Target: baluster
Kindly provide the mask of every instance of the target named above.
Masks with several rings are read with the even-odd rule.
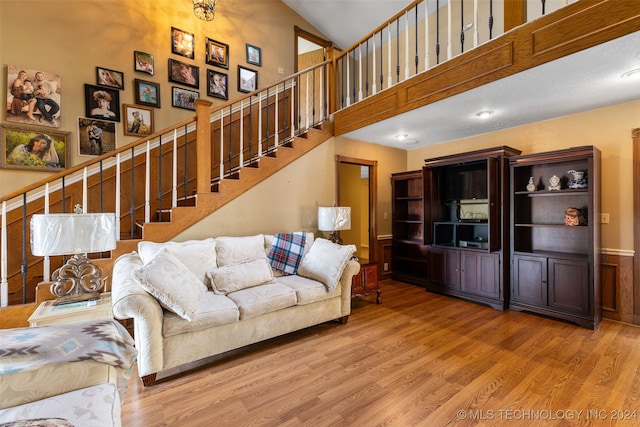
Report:
[[[399,16],[396,20],[396,83],[400,83],[400,37],[399,33],[400,19]]]
[[[319,101],[318,105],[319,105],[321,110],[320,113],[319,119],[319,123],[323,121],[325,117],[325,107],[323,103],[324,103],[324,90],[326,86],[324,80],[324,68],[320,67],[319,70]]]
[[[275,95],[275,101],[274,105],[275,109],[274,114],[274,146],[277,148],[279,145],[279,126],[278,119],[279,121],[278,100],[278,91],[276,86]]]
[[[162,136],[160,136],[159,141],[158,152],[159,150],[158,159],[158,182],[157,197],[158,201],[157,214],[156,216],[158,221],[161,222],[164,220],[163,213],[163,182],[162,163],[163,165],[162,158]]]
[[[380,34],[380,89],[381,91],[384,87],[384,81],[383,60],[383,29],[381,29]]]
[[[312,76],[311,91],[311,103],[312,113],[311,111],[312,118],[312,122],[311,126],[314,126],[316,123],[316,116],[315,118],[316,110],[316,96],[315,88],[316,68],[311,71]]]
[[[258,100],[258,154],[260,158],[263,154],[262,143],[262,128],[263,124],[262,119],[262,97],[263,96],[259,95]]]
[[[47,283],[50,279],[50,258],[47,254],[43,258],[43,281]],[[49,183],[45,183],[44,206],[44,215],[49,214],[49,206],[50,202],[49,197]]]
[[[8,306],[8,288],[7,265],[8,261],[7,258],[7,230],[6,207],[6,201],[3,201],[1,214],[2,216],[2,224],[0,240],[0,250],[1,254],[0,265],[0,306],[4,307]]]
[[[231,172],[233,167],[233,161],[232,163],[233,156],[233,140],[232,136],[233,134],[232,129],[233,129],[232,125],[233,105],[232,103],[229,107],[229,132],[228,130],[229,138],[229,145],[228,149],[229,151],[228,155],[229,165],[229,173],[231,176]]]
[[[358,97],[358,101],[360,101],[363,99],[362,76],[362,44],[358,44],[358,79],[359,88]],[[355,85],[355,81],[354,79],[354,83]]]
[[[346,92],[347,96],[346,101],[346,107],[350,106],[351,103],[350,98],[350,82],[349,80],[350,76],[349,67],[350,69],[349,58],[349,54],[348,52],[346,56],[345,54],[346,70],[346,77],[347,75],[346,84]]]
[[[252,142],[252,97],[253,96],[249,97],[249,133],[248,137],[249,139],[248,144],[249,164],[253,166],[254,157],[252,154],[253,145]],[[260,97],[259,93],[256,96]]]
[[[424,0],[425,16],[425,26],[424,24],[425,30],[425,71],[429,69],[429,62],[430,58],[429,49],[429,16],[428,9],[427,0]]]
[[[415,56],[414,60],[415,64],[415,73],[417,76],[418,72],[418,65],[419,61],[418,54],[419,45],[418,38],[418,6],[416,5],[414,9],[415,11]]]
[[[440,64],[440,57],[439,59],[440,51],[440,15],[439,0],[437,0],[436,3],[436,64]]]
[[[83,167],[82,194],[82,207],[83,213],[87,213],[87,182],[87,167]]]
[[[186,203],[188,196],[188,186],[189,182],[188,177],[188,173],[189,169],[188,164],[188,152],[187,145],[188,127],[185,123],[183,131],[184,143],[184,148],[183,179],[184,199]],[[222,160],[222,155],[221,158]]]
[[[372,38],[373,47],[372,50],[372,65],[373,67],[372,72],[372,93],[374,96],[377,92],[376,77],[376,51],[375,34]]]
[[[474,48],[478,46],[479,45],[478,16],[478,0],[474,0],[474,17],[473,21],[474,33]]]
[[[490,0],[489,3],[489,22],[488,20],[489,28],[489,39],[491,40],[493,39],[492,34],[494,20],[493,13],[493,0]]]
[[[369,51],[369,39],[366,40],[365,61],[365,97],[368,97],[369,93],[369,63],[368,59]],[[374,58],[374,63],[375,61],[375,56]]]
[[[392,61],[391,40],[391,25],[389,22],[388,27],[388,83],[387,87],[389,88],[393,85],[392,72]]]
[[[267,88],[266,95],[266,105],[267,103],[266,110],[266,140],[267,150],[266,150],[268,153],[269,147],[268,143],[270,136],[270,129],[269,124],[270,126],[269,117],[269,88]]]
[[[449,0],[447,7],[447,26],[448,24],[447,31],[447,60],[451,59],[453,57],[452,46],[452,0]]]
[[[244,162],[244,99],[241,99],[240,104],[240,109],[239,130],[240,128],[239,135],[239,170],[243,168]]]
[[[131,164],[130,168],[131,172],[131,192],[130,209],[129,207],[130,215],[130,237],[132,240],[135,236],[135,207],[134,203],[135,195],[135,150],[133,146],[131,149]]]
[[[542,16],[544,16],[546,12],[545,11],[546,0],[541,0],[542,10]]]
[[[103,193],[104,195],[103,186],[103,162],[102,158],[99,162],[99,186],[100,190],[99,211],[100,213],[104,212],[103,201]]]
[[[409,58],[409,18],[408,11],[405,11],[405,80],[409,79],[410,75]]]
[[[145,173],[145,185],[144,218],[144,224],[149,223],[150,221],[150,170],[151,156],[150,141],[148,140],[146,144],[146,150]]]
[[[219,146],[220,154],[220,164],[219,181],[221,182],[224,178],[224,142],[223,138],[224,130],[224,118],[223,109],[220,109],[220,142]],[[186,139],[186,133],[185,135],[185,141]],[[186,142],[185,147],[186,149]]]
[[[291,119],[290,117],[291,123],[291,137],[292,141],[295,136],[295,101],[294,90],[296,86],[295,83],[295,78],[292,78],[290,90],[291,92]]]
[[[172,199],[171,206],[176,208],[177,204],[177,172],[178,174],[177,167],[178,152],[177,143],[177,129],[174,129],[173,138],[173,146],[172,169]],[[186,151],[186,145],[185,148]]]
[[[306,73],[305,77],[305,112],[306,122],[305,131],[309,129],[309,73]],[[354,79],[354,83],[355,85],[355,81]]]
[[[120,176],[121,172],[121,167],[120,163],[121,159],[121,155],[119,152],[116,156],[116,163],[115,186],[115,210],[116,232],[116,237],[119,242],[120,238],[120,219],[121,197],[121,190],[120,192],[121,178]]]
[[[460,24],[460,36],[461,52],[464,52],[464,38],[465,40],[464,31],[464,0],[461,0],[460,3],[461,7]]]

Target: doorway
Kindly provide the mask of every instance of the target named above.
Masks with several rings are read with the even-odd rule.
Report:
[[[294,28],[295,37],[294,42],[294,50],[295,54],[294,61],[294,73],[321,63],[324,62],[327,57],[327,49],[332,46],[331,42],[314,35],[296,26]]]
[[[377,236],[375,222],[375,212],[377,189],[377,161],[372,161],[341,156],[337,156],[337,171],[338,205],[351,207],[351,229],[343,231],[340,234],[344,244],[352,244],[356,246],[356,255],[362,264],[373,262],[377,259],[376,246]]]

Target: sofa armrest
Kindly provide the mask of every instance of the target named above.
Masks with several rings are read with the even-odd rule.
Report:
[[[351,290],[353,277],[360,271],[360,265],[358,261],[351,259],[347,264],[343,272],[339,282],[342,289],[341,295],[342,305],[342,316],[348,316],[351,311]]]
[[[118,319],[134,318],[134,337],[138,354],[138,375],[142,376],[155,373],[163,369],[163,340],[162,336],[163,318],[163,311],[158,301],[141,287],[133,278],[131,272],[142,265],[142,261],[136,252],[119,256],[115,263],[112,275],[112,302],[114,316]]]

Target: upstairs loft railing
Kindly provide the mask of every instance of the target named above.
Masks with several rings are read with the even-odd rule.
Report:
[[[0,261],[0,306],[33,302],[37,283],[49,280],[51,272],[67,261],[62,257],[35,257],[30,252],[30,219],[33,214],[73,212],[74,205],[80,204],[85,213],[115,212],[117,232],[120,240],[141,239],[143,225],[152,222],[169,221],[171,208],[195,204],[196,194],[215,192],[222,181],[237,178],[242,168],[257,166],[263,156],[275,156],[280,148],[319,124],[327,117],[327,71],[332,62],[327,61],[214,109],[209,101],[196,101],[196,116],[166,129],[39,181],[19,191],[0,197],[1,214]]]
[[[50,272],[66,261],[62,257],[44,258],[31,255],[29,224],[31,215],[38,213],[72,212],[74,204],[80,204],[85,212],[115,212],[120,240],[141,239],[143,225],[150,222],[167,221],[172,208],[194,203],[194,194],[213,191],[222,180],[235,178],[243,167],[254,167],[263,156],[273,155],[280,147],[324,120],[328,115],[393,86],[502,34],[504,22],[499,10],[507,5],[493,0],[422,0],[414,2],[332,61],[328,61],[214,109],[205,101],[199,101],[195,117],[45,179],[14,193],[1,197],[0,270],[0,306],[33,302],[36,283],[49,280]],[[528,2],[527,11],[520,14],[534,18],[566,5],[570,0],[537,0]]]
[[[531,0],[527,1],[487,0],[416,0],[389,20],[336,57],[334,94],[336,102],[334,111],[341,110],[428,70],[503,34],[505,28],[514,24],[509,22],[529,22],[578,0]]]

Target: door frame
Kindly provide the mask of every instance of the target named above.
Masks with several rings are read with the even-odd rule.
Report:
[[[369,241],[369,262],[378,262],[377,243],[377,226],[376,222],[377,190],[377,168],[378,162],[374,160],[369,160],[336,155],[336,191],[338,203],[340,206],[340,164],[343,163],[369,167],[369,204],[368,211],[369,231],[368,235]]]
[[[305,39],[322,47],[325,49],[325,56],[329,55],[328,54],[328,50],[334,45],[331,41],[326,40],[307,31],[297,26],[294,26],[294,72],[302,71],[298,69],[298,39],[301,38]]]

